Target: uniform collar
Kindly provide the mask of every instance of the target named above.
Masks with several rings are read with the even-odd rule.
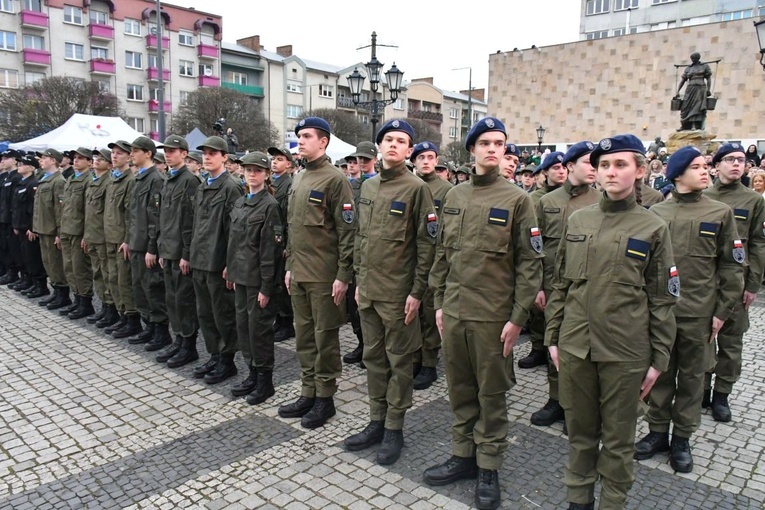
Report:
[[[723,184],[719,178],[714,181],[714,188],[718,190],[730,190],[738,188],[739,186],[743,186],[740,179],[733,182],[729,184]]]
[[[186,165],[183,165],[183,166],[176,170],[177,169],[169,169],[167,173],[167,178],[169,179],[173,179],[182,173],[187,170],[187,169]]]
[[[571,196],[578,196],[587,192],[592,186],[585,184],[574,186],[568,179],[564,182],[563,187],[567,193]]]
[[[322,154],[322,155],[313,161],[307,163],[305,167],[306,170],[315,170],[319,168],[324,166],[327,162],[327,158],[326,154]]]
[[[702,191],[695,191],[687,193],[680,193],[675,189],[671,190],[672,195],[676,201],[681,202],[688,203],[697,202],[701,199],[702,195]]]
[[[227,179],[230,174],[225,170],[217,177],[212,178],[208,176],[205,182],[206,186],[206,189],[215,189],[220,188],[223,182]],[[212,181],[209,180],[212,179]]]
[[[381,168],[379,174],[382,181],[386,181],[394,179],[404,174],[404,172],[408,171],[404,162],[403,162],[391,168]]]
[[[492,184],[498,179],[499,175],[499,168],[500,167],[496,166],[487,173],[482,175],[477,174],[474,168],[471,172],[470,177],[471,182],[473,186],[487,186]]]
[[[142,179],[146,177],[155,171],[156,167],[152,166],[144,169],[139,169],[139,170],[136,176],[136,179]]]
[[[610,199],[605,191],[603,191],[599,203],[600,209],[604,212],[621,212],[629,210],[633,208],[637,205],[635,194],[632,193],[622,200],[615,201]]]
[[[245,196],[245,205],[256,205],[262,199],[264,195],[269,192],[265,186],[262,190],[254,194],[247,193]]]
[[[435,171],[434,171],[429,174],[421,175],[423,174],[417,173],[417,175],[425,182],[431,182],[435,180],[436,179],[440,179],[440,178]]]

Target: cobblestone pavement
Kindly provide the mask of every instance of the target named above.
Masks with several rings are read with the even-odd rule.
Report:
[[[365,372],[357,366],[345,366],[336,400],[338,414],[323,428],[311,431],[300,428],[299,420],[281,420],[275,410],[299,395],[299,370],[292,340],[277,345],[275,379],[277,394],[264,405],[253,407],[230,397],[229,388],[245,374],[239,358],[240,376],[213,387],[191,377],[192,366],[170,371],[140,347],[107,337],[84,321],[71,321],[37,306],[4,287],[0,298],[0,508],[26,509],[101,508],[282,508],[292,510],[312,508],[366,508],[454,509],[471,507],[475,482],[464,481],[442,488],[429,488],[421,480],[422,470],[450,456],[450,414],[442,368],[437,385],[417,393],[405,426],[406,447],[400,460],[390,468],[375,465],[374,449],[351,453],[342,449],[342,439],[364,427],[368,419]],[[639,464],[627,508],[698,508],[731,509],[762,508],[765,497],[765,438],[757,432],[765,426],[765,384],[761,346],[765,337],[765,295],[751,309],[752,325],[746,340],[743,376],[732,397],[733,423],[715,423],[707,410],[692,444],[696,467],[691,475],[673,474],[665,453]],[[508,395],[510,423],[509,446],[501,476],[504,509],[566,508],[562,472],[568,445],[559,425],[540,429],[529,424],[529,415],[547,401],[545,369],[517,370],[518,385]],[[343,353],[356,344],[349,327],[341,329]],[[516,359],[528,353],[529,343],[524,338],[515,349]],[[642,422],[637,437],[648,431]]]

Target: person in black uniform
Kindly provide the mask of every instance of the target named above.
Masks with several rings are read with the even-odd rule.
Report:
[[[34,284],[26,293],[29,297],[40,297],[49,293],[46,282],[47,276],[43,266],[39,240],[35,234],[31,232],[34,206],[34,196],[37,188],[38,182],[34,174],[39,167],[37,159],[32,155],[26,155],[18,158],[18,171],[21,178],[14,192],[12,202],[12,224],[13,232],[19,243],[23,271]]]

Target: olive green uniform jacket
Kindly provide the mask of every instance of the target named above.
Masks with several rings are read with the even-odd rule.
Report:
[[[84,240],[89,245],[102,245],[106,243],[104,227],[104,217],[106,193],[111,177],[110,171],[106,171],[101,177],[96,177],[94,173],[89,179],[85,194],[86,194]]]
[[[61,235],[83,237],[85,228],[85,193],[91,178],[91,172],[85,171],[78,176],[74,173],[66,182],[61,199],[62,201],[62,211],[60,229]]]
[[[646,208],[649,208],[654,205],[660,203],[664,201],[664,197],[661,192],[656,190],[649,186],[645,184],[641,183],[641,205]]]
[[[46,178],[44,177],[39,181],[35,199],[33,218],[33,231],[38,234],[43,235],[58,236],[60,227],[61,219],[62,205],[61,198],[65,184],[65,180],[58,170]]]
[[[454,188],[452,184],[442,179],[434,172],[430,174],[424,175],[417,174],[427,185],[430,190],[433,197],[433,201],[435,206],[436,213],[440,218],[442,204],[448,191]]]
[[[113,172],[112,177],[107,186],[105,201],[104,223],[106,242],[109,244],[119,245],[128,242],[128,234],[130,218],[129,210],[132,193],[135,182],[135,176],[128,168],[120,175],[115,177]]]
[[[184,260],[189,261],[194,222],[194,203],[200,183],[200,179],[189,171],[184,164],[173,176],[169,171],[161,188],[160,197],[158,253],[161,258],[175,261]]]
[[[154,255],[158,254],[157,241],[159,234],[159,219],[161,196],[161,191],[164,181],[162,176],[153,165],[135,176],[135,184],[130,201],[130,214],[128,234],[130,251],[147,252]]]

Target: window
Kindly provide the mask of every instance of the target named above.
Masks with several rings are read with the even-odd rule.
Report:
[[[393,109],[400,110],[404,110],[404,103],[403,99],[399,98],[397,98],[393,105]]]
[[[614,29],[613,32],[613,36],[621,36],[626,34],[626,33],[624,28],[620,28],[618,29]],[[630,27],[628,34],[634,34],[638,33],[637,27]]]
[[[159,91],[160,89],[155,87],[151,87],[150,90],[150,99],[155,101],[159,101]],[[169,98],[166,89],[163,88],[163,100],[168,102]]]
[[[624,10],[629,9],[637,9],[639,1],[637,0],[614,0],[614,11]]]
[[[303,111],[303,107],[300,105],[289,105],[288,103],[287,108],[287,117],[290,118],[297,118],[302,115]]]
[[[25,74],[25,85],[29,86],[36,82],[46,78],[45,73],[36,72],[32,72],[26,71]]]
[[[247,76],[245,73],[235,72],[229,72],[229,81],[236,84],[241,85],[247,85]]]
[[[456,139],[457,135],[457,128],[455,127],[450,127],[449,130],[449,137],[453,139]]]
[[[8,69],[0,69],[0,88],[18,88],[18,73],[16,70]]]
[[[0,31],[0,50],[14,51],[17,49],[16,42],[16,33],[4,31]]]
[[[287,91],[290,92],[298,93],[302,93],[302,87],[300,83],[301,82],[289,81],[287,83]]]
[[[588,0],[586,4],[586,15],[592,15],[604,13],[608,12],[610,9],[610,0]]]
[[[674,21],[672,22],[664,22],[650,25],[650,30],[652,31],[668,29],[671,29],[676,27],[676,22]]]
[[[366,115],[361,115],[360,117],[360,121],[361,123],[366,125],[369,124],[369,117]]]
[[[215,45],[215,40],[214,35],[215,34],[211,33],[204,32],[200,34],[200,42],[207,45]]]
[[[586,38],[587,40],[591,40],[600,39],[608,37],[608,30],[602,30],[604,31],[600,31],[590,32],[586,34]]]
[[[147,59],[148,67],[153,68],[158,68],[158,60],[157,55],[153,54],[148,54]],[[168,69],[164,55],[162,59],[163,69]]]
[[[91,24],[105,25],[109,25],[109,18],[108,13],[91,9],[89,12],[89,19]]]
[[[23,34],[23,46],[25,49],[44,50],[44,38],[41,36],[27,34]]]
[[[97,59],[108,60],[108,49],[103,47],[99,47],[91,46],[91,59]]]
[[[111,89],[111,84],[110,80],[98,80],[95,82],[99,85],[99,90],[103,93],[110,93]]]
[[[127,100],[138,101],[143,101],[143,86],[134,84],[127,84]]]
[[[125,18],[124,23],[124,33],[128,35],[141,36],[141,26],[140,21],[133,19]]]
[[[23,0],[22,5],[22,10],[41,12],[42,10],[42,0]]]
[[[199,67],[199,75],[202,76],[213,76],[214,74],[214,70],[212,65],[206,64],[200,64]]]
[[[13,0],[0,0],[0,11],[13,13],[14,11],[13,4]]]
[[[144,132],[144,119],[140,118],[137,118],[131,117],[129,118],[128,119],[128,124],[135,130],[139,132]]]
[[[69,60],[84,60],[84,46],[80,44],[66,42],[65,45],[65,58]]]
[[[185,30],[180,30],[178,34],[179,45],[189,46],[193,46],[193,33]]]
[[[183,104],[187,102],[189,95],[189,91],[180,91],[179,95],[180,103]]]
[[[194,62],[186,60],[179,60],[179,75],[184,76],[193,77],[193,70]]]
[[[334,95],[334,87],[332,86],[320,84],[319,87],[319,96],[321,97],[332,98]]]
[[[154,118],[155,119],[150,119],[150,130],[153,132],[158,132],[159,130],[159,123],[158,119]]]
[[[137,52],[129,51],[125,51],[125,57],[126,61],[125,66],[128,68],[142,69],[142,54]]]
[[[147,24],[148,28],[148,33],[152,35],[157,35],[158,31],[157,25],[155,22],[151,22]],[[163,22],[162,29],[163,37],[167,36],[167,31],[165,26]]]
[[[458,118],[458,109],[456,108],[450,108],[449,117],[449,118],[454,119]]]
[[[82,13],[82,9],[77,7],[69,6],[64,6],[64,22],[67,23],[81,25],[83,24]]]
[[[753,16],[753,12],[750,8],[749,10],[745,10],[723,13],[722,17],[722,21],[731,21],[754,17]]]
[[[676,0],[652,0],[652,5],[656,5],[673,2],[678,1]]]

